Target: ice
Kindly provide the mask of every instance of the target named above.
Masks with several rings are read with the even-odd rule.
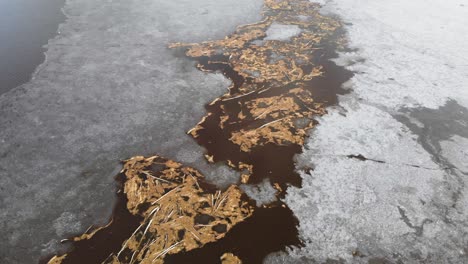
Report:
[[[271,183],[268,179],[266,179],[260,183],[256,185],[246,184],[241,185],[240,188],[252,199],[256,201],[256,206],[260,207],[260,206],[268,204],[273,202],[277,200],[276,195],[276,191],[273,187]]]
[[[270,26],[266,31],[266,35],[268,35],[263,39],[266,40],[272,40],[287,41],[291,38],[300,34],[301,33],[301,29],[296,25],[285,25],[274,22]]]

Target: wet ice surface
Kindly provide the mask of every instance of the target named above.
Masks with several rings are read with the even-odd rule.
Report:
[[[59,240],[67,236],[82,232],[92,224],[103,225],[111,213],[115,190],[113,178],[121,168],[118,161],[134,155],[149,155],[157,153],[197,167],[209,178],[232,177],[225,167],[210,166],[205,163],[202,150],[185,132],[196,124],[205,113],[203,105],[224,93],[230,83],[220,74],[205,74],[196,69],[192,62],[165,47],[172,41],[198,41],[223,37],[233,31],[237,25],[259,21],[262,1],[239,0],[219,1],[210,0],[192,1],[119,0],[115,1],[69,0],[64,8],[69,20],[60,27],[60,35],[49,42],[47,59],[32,81],[0,96],[0,231],[0,263],[35,263],[40,255],[55,253]],[[227,9],[230,15],[224,16]]]
[[[319,120],[320,125],[312,132],[302,154],[297,157],[297,167],[303,178],[303,188],[288,189],[286,201],[299,219],[301,236],[306,242],[306,247],[289,252],[289,256],[279,253],[269,256],[267,263],[303,263],[333,261],[348,263],[468,263],[468,182],[466,145],[468,141],[468,29],[464,26],[468,20],[468,5],[466,1],[368,1],[326,0],[324,11],[340,15],[346,23],[351,47],[356,51],[341,54],[337,62],[355,72],[355,77],[346,85],[354,92],[341,98],[339,107],[329,109],[329,113]],[[363,155],[367,160],[351,159],[347,155]],[[302,168],[311,166],[315,168],[309,174]]]

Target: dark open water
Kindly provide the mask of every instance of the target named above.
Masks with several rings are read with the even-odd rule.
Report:
[[[58,25],[64,21],[65,17],[61,11],[64,4],[65,0],[0,0],[0,94],[7,92],[13,88],[30,80],[32,74],[37,66],[41,64],[45,59],[43,46],[47,43],[48,39],[53,38],[56,34]]]

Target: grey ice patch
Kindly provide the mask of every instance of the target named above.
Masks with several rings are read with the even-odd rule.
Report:
[[[60,241],[53,239],[55,240],[51,240],[46,243],[41,245],[41,255],[45,256],[49,256],[57,253],[57,249],[63,249],[63,245],[61,245]]]
[[[77,218],[75,214],[70,212],[65,212],[61,214],[59,218],[58,218],[53,222],[53,226],[58,237],[65,237],[66,235],[77,234],[83,228]]]
[[[439,187],[451,196],[434,200],[441,212],[446,212],[445,217],[450,221],[455,221],[460,220],[460,217],[465,215],[465,209],[468,202],[468,190],[466,178],[467,174],[466,155],[464,146],[468,135],[468,109],[460,105],[455,100],[449,100],[446,104],[436,109],[424,108],[402,109],[400,114],[394,114],[394,117],[407,126],[416,136],[418,141],[421,145],[431,156],[432,160],[447,172],[445,179],[444,185]]]
[[[316,262],[312,259],[304,256],[300,257],[290,256],[289,252],[285,252],[281,251],[279,252],[275,252],[270,254],[266,256],[263,262],[265,264],[315,264]]]
[[[276,189],[274,189],[269,180],[270,179],[265,179],[260,183],[256,185],[246,184],[241,185],[240,188],[252,199],[256,201],[256,205],[259,206],[265,205],[273,202],[277,200],[276,193]]]
[[[256,78],[260,77],[261,75],[260,71],[244,70],[243,71],[243,72],[248,74],[253,77]]]
[[[323,5],[325,5],[327,1],[328,0],[309,0],[310,2],[317,3]]]
[[[267,29],[266,34],[267,36],[263,39],[266,40],[270,40],[287,41],[291,38],[299,35],[302,31],[297,25],[289,25],[279,24],[275,22],[270,25],[271,26]]]
[[[308,21],[310,18],[310,16],[300,15],[296,16],[300,19],[298,20],[304,21]]]
[[[468,174],[468,138],[461,137],[457,135],[454,135],[448,140],[440,142],[441,150],[441,154],[445,157],[457,168],[467,174]]]
[[[449,100],[442,106],[436,109],[426,108],[422,107],[418,108],[405,108],[400,110],[400,112],[393,115],[395,118],[404,124],[417,136],[418,140],[427,152],[431,154],[434,161],[438,163],[442,167],[452,167],[450,160],[443,157],[443,152],[441,156],[441,147],[440,142],[450,140],[454,135],[465,138],[468,138],[468,109],[462,106],[453,100]]]
[[[253,44],[259,46],[263,46],[264,43],[263,40],[255,40],[251,42]]]
[[[219,188],[224,189],[230,185],[238,182],[240,177],[240,173],[222,163],[212,164],[207,164],[206,160],[199,163],[205,162],[206,170],[204,174],[205,178],[211,183],[216,185]]]
[[[269,61],[268,63],[273,64],[281,60],[285,59],[285,56],[277,54],[276,52],[272,51],[270,56]]]
[[[187,149],[181,148],[177,153],[175,158],[173,158],[177,161],[182,161],[187,164],[191,164],[195,165],[196,164],[202,160],[199,156],[203,156],[203,152],[201,150],[195,149]]]

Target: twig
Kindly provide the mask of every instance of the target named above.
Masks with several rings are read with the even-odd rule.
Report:
[[[155,214],[155,210],[156,212],[159,211],[160,207],[161,206],[158,206],[156,207],[152,210],[148,216],[149,217],[151,217],[154,212]]]
[[[158,258],[162,255],[164,255],[168,252],[174,248],[183,241],[179,241],[168,248],[164,250],[155,257],[152,261],[152,263]]]
[[[195,232],[194,234],[191,230],[187,229],[199,242],[200,240],[200,239],[196,234],[195,236]]]
[[[174,182],[169,181],[158,177],[154,176],[150,173],[147,171],[142,171],[142,173],[144,173],[146,175],[161,181],[173,184]]]
[[[125,248],[128,242],[139,230],[145,223],[142,223],[132,234],[125,242],[120,251],[118,252],[117,257],[118,258]]]
[[[174,211],[174,209],[172,209],[170,213],[164,218],[166,218],[164,222],[167,222]]]
[[[221,100],[223,101],[228,101],[243,97],[251,94],[257,91],[255,90],[253,91],[252,91],[248,93],[233,97],[224,99]]]
[[[216,209],[216,211],[219,207],[224,201],[225,200],[227,199],[228,195],[225,195],[222,200],[218,203],[218,205]]]
[[[266,110],[261,113],[261,114],[254,118],[256,119],[253,120],[256,120],[263,116],[269,109],[266,109]]]
[[[195,181],[196,185],[197,185],[198,189],[201,189],[199,185],[198,181],[193,175],[189,174]]]
[[[142,240],[145,236],[153,220],[154,219],[151,219],[148,224],[143,234],[142,233],[142,238],[141,238]]]
[[[133,253],[131,258],[129,264],[132,264],[134,257],[137,252],[137,251],[136,249]]]
[[[153,205],[160,201],[160,200],[170,193],[180,188],[181,187],[177,187],[168,192],[163,195],[155,201],[150,204]]]
[[[260,129],[263,128],[272,124],[280,121],[289,117],[290,116],[286,116],[286,117],[281,118],[270,122],[263,125],[256,129]]]

